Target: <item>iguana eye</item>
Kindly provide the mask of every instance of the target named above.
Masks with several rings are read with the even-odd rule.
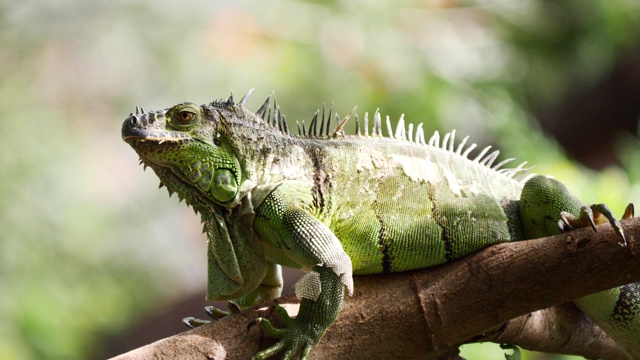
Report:
[[[184,111],[179,112],[177,119],[178,117],[178,119],[181,124],[186,125],[190,123],[192,121],[195,114],[192,112],[184,110]]]
[[[219,133],[215,133],[217,134],[214,134],[213,141],[214,145],[219,146],[221,145],[221,135]]]
[[[166,115],[168,124],[169,126],[179,130],[186,130],[191,128],[197,124],[199,120],[202,115],[202,111],[200,107],[192,103],[183,103],[175,106],[168,110]]]

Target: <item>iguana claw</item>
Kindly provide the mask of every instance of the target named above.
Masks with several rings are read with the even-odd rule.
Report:
[[[241,308],[237,303],[233,301],[227,301],[227,310],[223,310],[218,308],[214,306],[206,306],[205,311],[209,316],[215,320],[218,320],[227,316],[239,313],[243,310]]]
[[[627,247],[627,241],[622,226],[611,210],[604,204],[599,203],[601,204],[593,204],[589,206],[583,206],[580,210],[580,215],[577,217],[569,213],[564,211],[560,213],[560,219],[558,223],[560,230],[564,232],[574,229],[590,226],[597,232],[596,225],[608,222],[610,223],[614,230],[621,238],[620,243],[623,247]],[[634,205],[630,203],[626,208],[622,219],[632,218],[634,215]]]
[[[634,205],[633,203],[629,203],[625,209],[622,219],[626,219],[633,218],[635,213]]]
[[[187,317],[182,320],[182,321],[184,325],[192,329],[199,327],[206,324],[212,322],[208,320],[198,319],[194,317]]]
[[[583,206],[580,210],[580,215],[577,217],[570,213],[563,210],[560,214],[560,219],[558,223],[560,230],[564,232],[579,228],[590,227],[596,232],[596,225],[594,219],[594,214],[592,209],[587,206]]]
[[[219,309],[214,306],[205,306],[205,312],[214,320],[219,320],[225,317],[241,312],[241,308],[233,301],[228,301],[227,306],[228,310],[227,311]],[[190,328],[195,328],[206,324],[212,322],[209,320],[200,319],[193,317],[188,317],[181,320],[185,325]]]

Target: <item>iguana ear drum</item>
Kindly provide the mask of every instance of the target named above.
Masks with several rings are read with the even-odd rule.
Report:
[[[224,203],[233,200],[238,190],[238,186],[234,174],[228,169],[217,169],[214,173],[212,186],[210,189],[210,193],[214,199],[222,203]]]

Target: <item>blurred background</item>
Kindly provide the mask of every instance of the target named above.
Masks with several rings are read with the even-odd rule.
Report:
[[[79,359],[108,357],[184,330],[180,320],[187,315],[203,316],[206,269],[205,241],[198,218],[188,208],[166,194],[151,171],[143,172],[136,155],[120,138],[120,125],[137,104],[148,110],[166,108],[184,100],[202,103],[257,88],[248,106],[255,110],[273,90],[288,120],[308,120],[323,103],[332,104],[341,116],[357,105],[361,114],[378,108],[396,121],[402,113],[408,122],[424,122],[426,131],[457,129],[458,138],[469,135],[480,145],[493,144],[504,153],[535,165],[535,173],[553,174],[587,202],[606,202],[620,214],[628,201],[640,202],[640,148],[638,144],[638,116],[640,109],[640,2],[585,0],[493,0],[479,1],[432,0],[238,1],[64,0],[46,1],[0,1],[0,359]],[[465,347],[463,355],[471,359],[503,359],[498,345]],[[570,359],[540,354],[526,354],[526,359]]]

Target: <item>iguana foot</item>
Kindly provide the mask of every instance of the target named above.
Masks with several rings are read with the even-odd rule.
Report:
[[[271,347],[259,352],[251,358],[253,360],[262,360],[273,356],[282,351],[284,351],[281,359],[286,360],[292,359],[300,351],[300,360],[307,360],[312,350],[322,336],[324,332],[311,325],[303,323],[291,318],[283,307],[276,305],[274,309],[278,318],[285,324],[286,328],[279,329],[273,326],[269,320],[264,318],[258,318],[256,321],[267,335],[271,337],[280,338],[281,340]]]
[[[213,320],[217,320],[240,312],[241,308],[233,301],[228,301],[227,306],[228,310],[223,310],[219,309],[214,306],[206,306],[205,311]],[[209,320],[200,319],[193,317],[188,317],[181,320],[185,325],[190,328],[195,328],[206,324],[212,322]]]
[[[592,227],[597,232],[596,225],[608,222],[610,223],[614,230],[621,237],[620,244],[625,247],[628,245],[621,225],[617,218],[613,214],[611,210],[604,204],[593,204],[589,206],[584,206],[581,208],[579,216],[577,217],[567,212],[561,212],[558,224],[559,228],[563,232],[579,228],[588,227]],[[634,205],[630,203],[626,208],[622,219],[632,218],[634,215]]]

